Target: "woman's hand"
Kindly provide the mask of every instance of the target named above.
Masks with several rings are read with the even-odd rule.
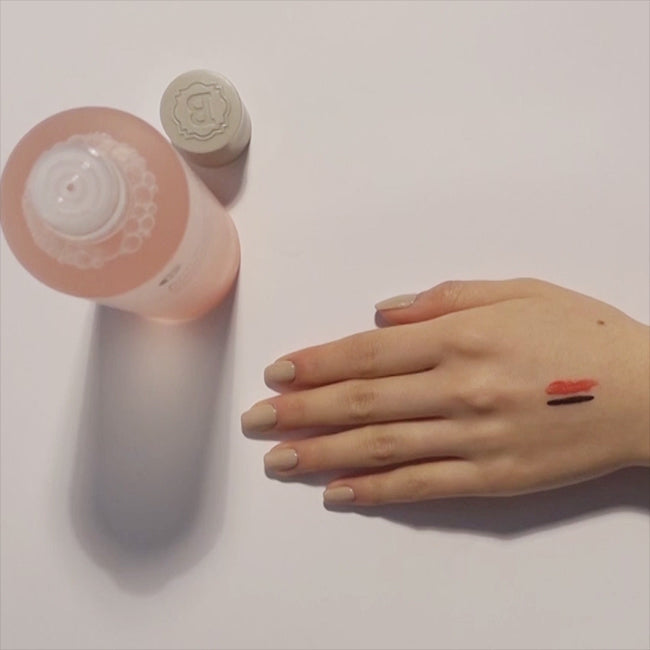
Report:
[[[316,435],[280,443],[265,456],[266,471],[285,478],[316,472],[333,471],[345,475],[327,485],[324,502],[367,505],[469,495],[509,495],[551,488],[595,477],[629,465],[650,464],[650,340],[647,327],[612,307],[586,296],[537,280],[521,279],[495,282],[447,282],[421,294],[383,301],[376,308],[389,326],[285,355],[265,370],[266,384],[282,394],[258,403],[241,417],[244,433],[276,432],[315,429]]]

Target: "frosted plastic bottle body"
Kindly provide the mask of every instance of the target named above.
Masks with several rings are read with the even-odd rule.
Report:
[[[240,251],[236,229],[229,214],[162,134],[147,123],[130,114],[112,108],[88,107],[64,111],[44,120],[23,137],[10,156],[2,176],[0,218],[7,242],[19,261],[34,276],[54,289],[148,317],[171,320],[187,320],[201,316],[223,300],[235,281],[239,267]]]

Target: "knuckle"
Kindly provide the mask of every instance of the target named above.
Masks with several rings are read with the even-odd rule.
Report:
[[[446,305],[452,306],[460,302],[461,296],[464,290],[464,282],[455,280],[448,280],[437,285],[431,290],[433,295]]]
[[[498,410],[503,403],[504,399],[501,390],[492,385],[488,385],[483,382],[470,382],[463,386],[458,392],[457,396],[463,410],[469,411],[474,413],[483,414],[493,413]]]
[[[349,338],[347,348],[345,351],[347,357],[350,361],[355,376],[362,377],[370,377],[376,374],[380,352],[380,347],[377,336],[367,335],[355,335]]]
[[[422,500],[428,498],[432,492],[432,487],[430,482],[427,477],[415,472],[404,479],[404,496],[414,500]]]
[[[478,357],[487,353],[490,349],[492,345],[492,338],[486,330],[473,327],[466,327],[456,331],[454,335],[452,344],[455,352],[464,356],[471,357]]]
[[[387,502],[389,495],[387,491],[387,482],[383,477],[375,475],[368,475],[357,481],[355,492],[362,495],[363,502],[370,505],[378,505]]]
[[[432,485],[426,476],[414,471],[407,476],[388,477],[383,475],[370,475],[363,478],[359,483],[360,491],[363,495],[363,501],[368,504],[378,505],[384,503],[419,501],[430,499],[433,493]]]
[[[487,418],[482,421],[480,425],[475,427],[472,431],[472,445],[475,456],[480,456],[484,458],[493,458],[504,453],[511,445],[512,437],[508,427],[500,418]]]
[[[491,389],[485,388],[475,389],[468,399],[474,411],[481,413],[485,413],[494,411],[498,407],[499,399],[497,392]]]
[[[537,278],[525,276],[514,278],[513,282],[517,284],[524,290],[535,292],[541,292],[545,290],[549,287],[548,283]]]
[[[369,427],[366,432],[366,441],[365,446],[370,460],[375,464],[382,465],[389,464],[397,459],[397,441],[395,436],[385,431],[377,431],[374,427]]]
[[[347,406],[347,410],[350,420],[354,423],[368,422],[374,414],[377,399],[376,392],[364,382],[358,382],[354,381],[349,384],[346,396]]]

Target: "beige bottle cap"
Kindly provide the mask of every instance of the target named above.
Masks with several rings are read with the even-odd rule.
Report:
[[[249,142],[251,134],[251,125],[250,118],[237,91],[231,82],[220,74],[205,70],[193,70],[180,75],[169,84],[162,97],[160,107],[160,116],[163,127],[171,141],[188,160],[199,165],[211,167],[224,165],[236,159],[244,150]]]

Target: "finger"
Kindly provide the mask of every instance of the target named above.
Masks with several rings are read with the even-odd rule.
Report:
[[[468,436],[463,436],[458,426],[450,420],[428,420],[372,425],[337,433],[279,444],[265,455],[264,461],[266,472],[283,476],[292,476],[316,472],[384,467],[424,459],[462,456],[469,445]]]
[[[453,402],[453,396],[448,395],[448,389],[433,377],[435,370],[416,374],[374,379],[357,379],[301,391],[286,393],[259,403],[242,415],[242,429],[246,434],[273,430],[278,431],[316,427],[339,426],[357,426],[372,423],[440,417],[445,414],[444,408]]]
[[[379,473],[341,479],[330,483],[324,493],[324,504],[329,505],[344,505],[363,506],[393,503],[422,501],[432,499],[474,495],[481,490],[475,466],[471,462],[460,459],[450,459],[410,465]]]
[[[266,384],[281,390],[283,386],[289,386],[293,389],[327,384],[355,378],[372,378],[417,372],[432,368],[440,362],[443,352],[443,326],[437,334],[429,324],[416,323],[399,328],[380,329],[357,334],[332,342],[304,349],[288,355],[266,368],[264,375]]]
[[[508,300],[526,297],[541,293],[544,282],[531,279],[513,279],[504,281],[447,281],[421,293],[399,296],[377,303],[376,308],[385,322],[389,324],[398,324],[411,323],[436,318],[448,314],[476,307],[485,306]]]

